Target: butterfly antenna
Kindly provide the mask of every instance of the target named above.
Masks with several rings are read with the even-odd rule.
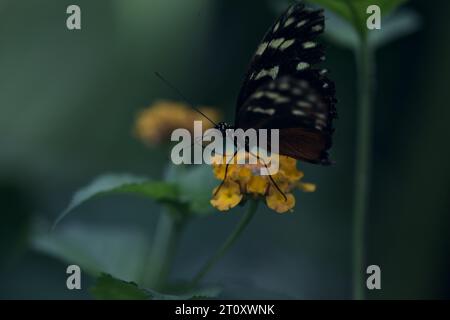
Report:
[[[217,124],[210,118],[204,113],[194,106],[195,105],[188,100],[181,92],[179,89],[178,89],[171,83],[166,79],[159,73],[155,71],[155,75],[170,88],[177,93],[177,95],[183,99],[191,108],[200,114],[215,126],[217,126]]]
[[[203,144],[198,143],[201,142],[202,138],[203,137],[199,137],[190,145],[190,149],[191,148],[195,145],[197,144],[201,146],[203,150],[207,148],[202,145]]]

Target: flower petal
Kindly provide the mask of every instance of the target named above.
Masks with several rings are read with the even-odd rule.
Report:
[[[310,183],[301,183],[304,173],[297,169],[297,160],[284,156],[279,156],[280,170],[274,176],[261,176],[260,173],[261,164],[244,164],[240,165],[234,163],[229,165],[225,184],[216,196],[211,200],[211,204],[219,210],[224,211],[231,209],[239,203],[245,194],[262,197],[265,196],[265,200],[268,207],[279,213],[283,213],[292,210],[296,203],[292,190],[297,187],[306,192],[311,192],[315,191],[315,185]],[[222,164],[213,164],[214,173],[217,178],[223,180],[225,175],[226,163]],[[286,198],[278,190],[271,180],[275,182],[277,186],[286,196]]]
[[[298,183],[298,185],[299,189],[305,192],[315,192],[316,190],[316,185],[312,183]]]
[[[243,197],[243,196],[240,192],[240,188],[239,184],[233,181],[226,181],[222,186],[219,191],[209,202],[216,208],[221,211],[227,211],[239,204]],[[215,193],[218,187],[213,190],[213,194]]]
[[[262,176],[252,176],[247,185],[247,192],[255,194],[263,195],[265,194],[267,190],[268,182],[267,178]]]
[[[204,121],[203,117],[187,105],[179,102],[159,100],[155,102],[153,105],[143,110],[138,114],[134,128],[135,135],[145,143],[149,145],[157,145],[165,142],[169,142],[172,131],[178,128],[184,128],[192,132],[194,121],[198,120],[202,121],[203,126],[203,130],[205,130],[212,127],[211,123]],[[200,109],[211,119],[216,123],[220,116],[218,112],[211,108],[204,107]]]
[[[276,190],[271,190],[266,198],[266,203],[268,207],[275,211],[279,213],[284,213],[292,209],[295,205],[295,198],[292,193],[285,194],[287,199],[285,199],[282,194]]]

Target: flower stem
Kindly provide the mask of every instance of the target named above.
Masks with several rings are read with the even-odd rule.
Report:
[[[235,242],[239,237],[249,223],[252,219],[256,211],[258,204],[257,200],[251,199],[248,209],[236,227],[219,249],[206,263],[197,274],[194,278],[192,282],[192,286],[195,286],[212,268],[221,258]]]
[[[369,45],[366,37],[361,37],[360,46],[356,53],[357,59],[358,85],[358,118],[356,140],[356,160],[354,189],[354,214],[353,237],[353,299],[360,300],[364,299],[365,288],[365,272],[366,260],[365,253],[366,247],[365,243],[366,239],[366,222],[368,214],[368,204],[371,166],[372,134],[372,110],[374,87],[374,75],[375,65],[373,48]]]
[[[181,232],[184,226],[184,220],[180,219],[169,210],[171,209],[166,209],[160,214],[152,244],[151,245],[150,253],[143,271],[143,283],[148,287],[156,290],[160,290],[166,285],[168,276],[170,271],[170,267],[176,250]]]

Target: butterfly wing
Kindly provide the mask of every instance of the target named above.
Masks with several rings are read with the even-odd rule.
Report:
[[[251,128],[280,129],[279,153],[291,157],[313,163],[329,164],[328,152],[332,143],[331,137],[334,130],[332,124],[335,114],[333,101],[328,98],[324,91],[333,91],[333,84],[326,79],[318,72],[312,70],[304,74],[309,76],[301,79],[285,76],[269,82],[263,85],[250,96],[239,111],[237,127],[245,129]]]
[[[291,6],[273,25],[267,32],[256,51],[251,61],[237,100],[237,109],[239,109],[252,93],[264,83],[269,80],[273,80],[278,77],[285,75],[292,75],[301,71],[307,69],[324,59],[324,52],[323,47],[314,40],[324,29],[324,21],[323,10],[312,10],[308,8],[302,3],[298,3]]]
[[[264,37],[252,60],[242,88],[238,97],[235,122],[235,127],[244,129],[255,128],[280,129],[280,154],[313,163],[329,164],[328,150],[331,146],[331,137],[333,132],[332,121],[336,116],[335,103],[336,103],[334,83],[327,77],[326,70],[313,68],[316,64],[325,59],[323,47],[315,41],[316,37],[324,31],[324,18],[322,10],[312,10],[305,7],[301,2],[292,6],[277,20]]]

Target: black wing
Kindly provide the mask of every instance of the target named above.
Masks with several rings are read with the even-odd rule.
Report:
[[[285,76],[269,82],[262,86],[248,98],[238,113],[237,127],[245,129],[252,128],[280,129],[279,153],[291,157],[313,163],[330,164],[328,153],[332,143],[331,139],[333,131],[332,121],[335,117],[334,101],[330,100],[324,92],[334,91],[334,85],[326,80],[320,72],[312,70],[304,73],[305,77],[301,79]]]
[[[267,81],[285,75],[293,76],[298,73],[301,79],[300,73],[304,70],[310,69],[312,66],[325,59],[323,47],[315,41],[316,37],[324,31],[324,19],[323,10],[313,10],[305,7],[304,3],[299,3],[291,6],[274,24],[268,31],[256,51],[252,59],[242,87],[238,97],[236,115],[248,97],[253,93],[263,84]]]
[[[244,129],[251,128],[269,128],[280,129],[280,153],[298,159],[314,163],[329,164],[328,151],[332,142],[331,137],[333,132],[332,121],[336,116],[335,84],[327,77],[325,69],[320,69],[313,67],[318,63],[325,60],[323,47],[316,40],[317,36],[324,31],[324,21],[323,10],[312,10],[305,7],[301,2],[290,7],[271,27],[258,48],[251,62],[249,70],[238,98],[235,121],[235,127]]]

